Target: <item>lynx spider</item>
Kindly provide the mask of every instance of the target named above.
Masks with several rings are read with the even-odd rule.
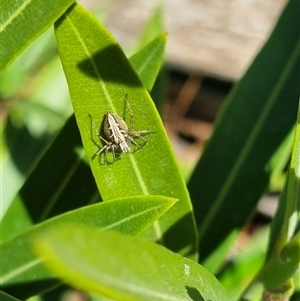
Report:
[[[99,156],[104,152],[104,160],[105,164],[108,164],[107,158],[107,154],[111,149],[113,156],[113,162],[116,161],[115,151],[120,150],[124,153],[130,152],[130,143],[133,143],[139,150],[147,143],[147,140],[141,136],[153,132],[150,130],[143,130],[135,131],[133,128],[133,120],[134,116],[126,94],[126,98],[125,102],[129,109],[130,113],[130,123],[129,128],[124,119],[117,115],[111,112],[107,112],[104,118],[103,127],[103,131],[105,138],[103,138],[97,130],[96,124],[93,118],[90,113],[89,115],[93,128],[96,133],[97,137],[106,144],[102,147],[96,142],[95,142],[92,137],[92,141],[98,146],[98,151],[93,155],[92,160]],[[139,138],[144,141],[144,145],[139,145],[133,138]],[[101,164],[101,158],[100,161]]]

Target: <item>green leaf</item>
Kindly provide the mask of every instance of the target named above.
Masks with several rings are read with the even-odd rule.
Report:
[[[0,291],[0,300],[3,301],[20,301],[20,300],[15,298],[10,295],[9,295],[2,291]]]
[[[260,281],[263,283],[266,290],[279,290],[287,284],[291,282],[293,274],[299,269],[300,257],[300,230],[286,245],[281,251],[278,257],[272,257],[267,264],[266,264],[258,277],[258,281]]]
[[[153,103],[120,47],[110,34],[93,16],[78,5],[73,5],[56,25],[56,34],[59,52],[67,79],[77,122],[85,150],[89,159],[98,188],[104,201],[129,195],[156,194],[178,198],[179,200],[175,207],[150,230],[148,236],[153,240],[160,241],[168,247],[172,249],[193,257],[195,253],[195,231],[189,198],[160,118],[156,111]],[[99,129],[105,115],[109,110],[124,118],[126,122],[130,124],[128,113],[124,116],[126,95],[127,95],[134,115],[134,122],[133,126],[135,130],[149,130],[153,132],[146,137],[148,142],[141,150],[135,151],[121,155],[119,159],[113,162],[112,152],[108,152],[108,160],[112,164],[101,164],[100,159],[91,160],[99,146],[95,145],[95,139],[98,139],[97,144],[101,144],[94,130],[89,115],[90,113]]]
[[[95,188],[95,183],[88,165],[82,161],[83,153],[80,149],[82,148],[81,140],[76,125],[74,115],[67,122],[59,134],[53,142],[50,149],[44,155],[28,178],[16,197],[22,201],[29,213],[33,223],[40,222],[59,213],[68,211],[88,204],[89,201],[100,199]]]
[[[290,167],[287,183],[280,197],[279,202],[278,208],[274,217],[272,221],[269,244],[267,253],[266,260],[279,256],[279,255],[283,248],[291,238],[299,222],[299,211],[300,207],[299,192],[299,181],[295,176],[294,169]],[[288,190],[290,191],[290,195],[288,194]]]
[[[219,275],[220,271],[224,270],[224,259],[229,253],[232,248],[233,244],[237,241],[239,235],[239,231],[236,230],[231,233],[223,240],[222,244],[219,245],[217,249],[210,253],[210,254],[201,264],[210,272],[215,275]]]
[[[295,136],[290,167],[288,176],[287,197],[287,206],[285,216],[285,220],[283,226],[284,232],[288,240],[291,237],[295,230],[296,225],[299,221],[300,203],[300,103],[299,101],[298,109],[297,126],[296,124]]]
[[[0,35],[0,51],[1,55],[0,66],[0,71],[4,70],[31,42],[55,22],[74,1],[74,0],[53,1],[33,0],[2,0],[0,3],[1,18]]]
[[[156,37],[161,34],[164,30],[163,13],[163,8],[161,3],[158,3],[151,13],[150,17],[149,18],[145,24],[142,30],[140,38],[138,42],[138,47],[137,45],[136,49],[140,49],[142,48],[149,43]]]
[[[252,238],[251,236],[251,241],[243,247],[243,252],[237,253],[227,266],[223,267],[223,269],[218,275],[218,279],[223,285],[231,296],[233,300],[239,300],[243,292],[248,285],[258,272],[263,265],[266,250],[267,246],[267,239],[269,232],[269,227],[265,227],[257,232]],[[253,299],[244,299],[247,300],[255,300]]]
[[[32,222],[30,217],[23,203],[17,198],[10,204],[10,206],[3,216],[0,224],[1,230],[1,242],[3,242],[20,233],[24,231],[32,226]]]
[[[299,132],[300,118],[300,110],[298,110],[298,119],[295,136],[292,158],[288,174],[287,185],[285,186],[280,198],[278,208],[272,221],[268,249],[264,264],[259,273],[252,281],[244,295],[252,300],[258,284],[264,288],[267,293],[278,297],[278,294],[284,294],[286,298],[291,295],[293,288],[293,283],[292,279],[299,269],[300,257],[300,232],[294,235],[295,230],[299,227],[300,196],[299,193],[299,174],[294,170],[299,170],[300,130]]]
[[[130,61],[133,67],[138,74],[145,87],[150,92],[154,84],[155,80],[154,80],[159,72],[161,66],[164,58],[163,54],[165,49],[167,34],[162,34],[148,44],[142,49],[138,52],[132,56],[131,55]],[[152,76],[155,75],[155,77]]]
[[[291,156],[291,152],[293,144],[294,136],[294,127],[286,137],[272,157],[269,163],[269,165],[272,171],[272,175],[271,175],[269,188],[270,192],[273,192],[282,191],[284,184],[286,181],[286,167],[288,166]]]
[[[174,199],[158,196],[137,196],[89,206],[61,215],[35,226],[6,242],[1,245],[2,272],[0,282],[3,289],[7,292],[14,293],[17,297],[24,298],[37,293],[56,284],[57,280],[53,279],[52,275],[44,268],[39,259],[32,253],[30,245],[35,237],[67,223],[73,225],[82,224],[98,228],[113,229],[129,235],[136,235],[140,233],[148,227],[161,216],[175,203]],[[26,290],[18,289],[26,284]]]
[[[33,76],[39,74],[38,70],[48,62],[50,58],[58,54],[55,48],[54,39],[53,28],[50,28],[47,30],[38,37],[21,53],[18,56],[6,70],[1,73],[1,82],[0,91],[3,98],[16,97],[24,85],[28,84],[28,78],[32,79]]]
[[[258,276],[255,280],[264,284],[265,289],[272,292],[276,291],[281,293],[291,294],[292,288],[292,277],[299,268],[300,258],[300,231],[295,236],[294,233],[299,225],[300,199],[300,113],[300,104],[298,110],[298,116],[291,162],[288,173],[287,184],[282,193],[276,214],[272,222],[267,256],[265,265]]]
[[[4,240],[23,230],[22,220],[20,207],[24,205],[33,223],[37,223],[61,213],[81,207],[95,202],[100,199],[90,168],[81,159],[82,156],[80,150],[82,147],[81,139],[75,119],[73,114],[67,121],[48,149],[45,152],[19,192],[5,216],[3,222],[3,229],[8,230],[1,233]],[[159,64],[163,55],[166,41],[164,34],[140,51],[130,59],[137,72],[141,71],[140,78],[145,85],[147,80],[148,87],[152,86],[159,70]],[[146,69],[152,72],[141,72]],[[25,217],[28,214],[23,209]],[[147,62],[145,65],[141,57]],[[18,218],[11,218],[11,216],[18,216]],[[21,201],[23,205],[17,203]],[[39,201],[43,198],[43,202]],[[68,201],[72,198],[72,202]]]
[[[151,12],[150,16],[146,22],[143,28],[139,39],[136,46],[133,48],[139,50],[149,44],[155,38],[165,32],[164,24],[163,19],[163,7],[162,3],[158,3]],[[153,87],[150,94],[158,110],[161,111],[164,100],[166,96],[166,82],[167,74],[166,67],[162,66],[160,71],[156,78],[155,83]],[[147,84],[142,80],[145,87],[150,91]],[[150,76],[145,70],[144,74],[148,77]],[[148,70],[148,67],[143,69]]]
[[[45,262],[48,268],[65,281],[75,287],[94,294],[111,298],[115,300],[130,301],[159,301],[166,300],[170,301],[199,300],[230,301],[226,292],[217,280],[201,266],[193,261],[175,254],[161,246],[132,237],[128,237],[112,231],[96,231],[90,227],[78,226],[74,227],[66,226],[44,234],[36,239],[34,246],[36,251]]]
[[[204,258],[217,247],[232,230],[241,228],[250,216],[255,208],[258,201],[267,188],[271,173],[269,160],[294,126],[299,96],[300,61],[299,40],[299,35],[296,29],[300,27],[300,19],[298,15],[298,0],[290,0],[287,5],[272,34],[244,76],[233,89],[219,118],[215,127],[213,135],[208,144],[189,181],[188,188],[193,201],[196,219],[199,224],[201,253]]]

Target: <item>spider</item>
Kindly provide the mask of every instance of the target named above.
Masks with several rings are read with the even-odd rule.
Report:
[[[103,126],[103,131],[105,138],[100,135],[100,131],[99,134],[93,117],[89,113],[89,118],[91,119],[92,125],[99,139],[103,141],[105,144],[102,148],[92,139],[99,149],[97,151],[93,156],[92,161],[104,151],[104,158],[105,164],[108,164],[107,158],[107,154],[111,149],[113,156],[113,161],[116,161],[115,151],[120,150],[124,153],[130,152],[130,144],[133,143],[139,150],[147,143],[146,139],[141,136],[153,132],[150,130],[141,130],[137,131],[133,130],[133,114],[129,103],[126,97],[126,103],[130,111],[130,126],[128,127],[124,119],[117,115],[111,112],[107,112],[104,119]],[[140,138],[145,142],[142,146],[137,143],[133,138]]]

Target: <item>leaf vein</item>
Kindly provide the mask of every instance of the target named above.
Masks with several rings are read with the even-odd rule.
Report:
[[[18,17],[24,10],[32,1],[33,0],[26,0],[26,1],[21,4],[23,5],[21,5],[15,10],[13,14],[9,16],[9,18],[4,22],[0,28],[0,33],[4,31],[7,26],[12,23],[14,19]]]

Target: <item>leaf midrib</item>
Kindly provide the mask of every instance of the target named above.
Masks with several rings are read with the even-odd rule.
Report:
[[[14,19],[18,17],[32,1],[33,0],[27,0],[21,4],[14,12],[14,13],[10,15],[6,21],[0,26],[0,33],[2,33],[8,25],[12,23]]]
[[[25,273],[36,266],[41,264],[42,262],[43,261],[39,258],[32,260],[27,263],[23,265],[18,267],[18,268],[11,271],[6,274],[3,274],[0,279],[1,286],[2,285],[6,283],[10,280],[24,273]]]
[[[147,59],[147,60],[144,61],[144,64],[141,64],[139,69],[135,71],[139,74],[142,73],[145,69],[149,61],[153,59],[152,58],[155,56],[154,52],[155,54],[155,50],[156,52],[158,48],[159,50],[160,45],[158,44],[157,44],[153,52],[153,54],[150,58],[150,55]]]
[[[117,111],[109,94],[107,90],[104,82],[103,82],[99,73],[96,65],[93,59],[92,60],[92,55],[89,51],[84,42],[73,23],[71,19],[68,15],[67,18],[70,23],[72,29],[77,37],[79,42],[82,46],[86,54],[90,61],[95,72],[95,73],[99,79],[99,82],[107,100],[109,104],[112,109],[112,111],[116,112]],[[136,160],[132,154],[128,154],[130,158],[131,164],[133,168],[133,170],[137,178],[140,185],[141,190],[143,194],[148,195],[149,193],[147,186],[142,177],[142,175]]]
[[[37,265],[42,264],[42,260],[36,258],[29,261],[25,264],[21,266],[16,269],[10,271],[6,274],[2,274],[0,279],[0,283],[3,284],[7,283],[8,281],[25,273],[36,267]],[[122,219],[116,222],[110,224],[100,228],[103,230],[108,230],[113,229],[121,225],[137,218],[146,214],[146,215],[150,212],[159,210],[161,205],[157,205],[139,212],[126,218],[122,218]],[[25,234],[28,237],[32,236],[32,233],[29,232],[33,232],[40,231],[35,228],[32,229],[28,230],[29,233]],[[53,219],[45,222],[45,224],[49,225],[49,224],[53,223]],[[10,241],[3,243],[9,245]],[[14,240],[17,238],[13,238],[10,240]],[[41,227],[39,224],[37,227]],[[27,242],[29,240],[25,238]],[[1,249],[3,245],[1,243]]]

